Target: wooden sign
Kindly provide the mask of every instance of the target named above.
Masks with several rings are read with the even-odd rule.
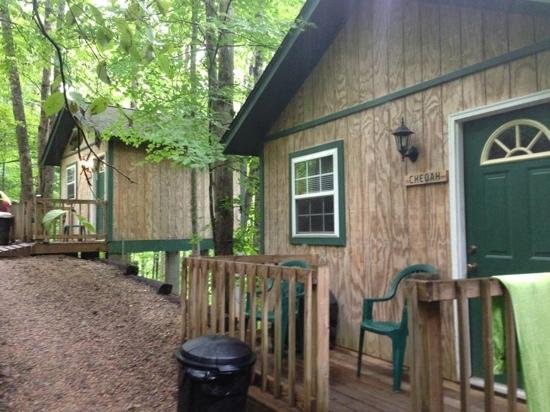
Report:
[[[443,183],[448,181],[448,170],[443,171],[439,170],[432,170],[434,171],[429,171],[411,174],[407,175],[405,178],[405,182],[406,186],[412,186],[432,184],[439,183]]]

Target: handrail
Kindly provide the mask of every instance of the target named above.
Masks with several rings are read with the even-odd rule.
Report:
[[[249,344],[257,353],[256,373],[252,383],[277,398],[285,398],[291,407],[295,406],[305,411],[328,411],[329,395],[329,287],[328,268],[324,266],[308,269],[284,267],[274,264],[293,256],[255,256],[246,258],[225,256],[216,258],[200,257],[190,257],[183,262],[181,295],[182,305],[182,335],[184,340],[207,334],[225,334],[239,338]],[[296,323],[303,319],[303,376],[297,377],[297,348]],[[284,362],[284,335],[285,331],[281,287],[283,281],[288,282],[288,311],[287,316],[288,338],[286,362]],[[296,282],[304,284],[303,318],[297,318]],[[270,338],[273,338],[273,355],[269,354]],[[273,279],[273,287],[269,292],[267,285]],[[309,256],[309,262],[316,262],[316,257]],[[269,331],[271,325],[273,330],[271,337]]]
[[[93,200],[89,199],[77,199],[45,198],[37,197],[32,200],[21,203],[16,210],[16,225],[15,232],[17,237],[25,241],[58,241],[69,242],[102,241],[107,239],[107,201],[100,199]],[[42,219],[47,212],[54,209],[60,209],[75,212],[73,213],[68,213],[59,224],[56,224],[52,233],[46,233],[42,224]],[[80,215],[89,222],[95,225],[97,213],[103,207],[103,220],[101,230],[96,230],[96,233],[89,233],[80,222],[76,214]]]
[[[442,310],[442,302],[457,302],[457,322],[461,411],[470,411],[472,402],[470,385],[471,371],[470,323],[470,311],[469,300],[479,298],[481,303],[484,382],[484,402],[486,411],[495,411],[495,382],[493,370],[493,336],[492,326],[493,322],[492,303],[494,297],[502,296],[504,303],[504,315],[506,354],[507,386],[507,402],[509,411],[515,411],[518,403],[517,396],[518,387],[516,357],[516,340],[513,313],[509,295],[497,279],[486,278],[447,281],[443,280],[421,280],[413,279],[406,281],[410,309],[409,316],[413,354],[411,378],[413,411],[443,411]]]

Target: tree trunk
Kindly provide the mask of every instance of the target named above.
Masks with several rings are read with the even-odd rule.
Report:
[[[193,97],[197,96],[198,83],[197,72],[197,53],[198,31],[198,9],[199,5],[198,0],[191,0],[192,13],[191,18],[192,30],[191,35],[190,58],[190,70],[191,92]],[[190,200],[191,206],[191,221],[192,237],[196,242],[199,238],[198,217],[198,201],[197,172],[197,168],[192,168],[191,171],[190,183],[191,189],[191,196]],[[198,256],[200,253],[200,244],[192,244],[192,251],[193,255]]]
[[[0,15],[5,56],[9,74],[13,113],[16,124],[16,134],[20,160],[21,200],[25,201],[33,199],[33,184],[32,167],[27,126],[19,74],[16,62],[16,55],[15,46],[12,33],[12,24],[8,5],[6,1],[0,1]]]
[[[218,31],[217,36],[214,30],[209,29],[206,36],[206,44],[208,64],[210,127],[211,135],[218,139],[222,137],[233,117],[234,55],[232,34],[222,27]],[[230,159],[211,166],[210,171],[210,183],[211,217],[213,231],[215,255],[229,255],[233,253],[233,175]],[[229,20],[231,16],[231,0],[220,0],[217,11],[214,0],[205,0],[207,18],[211,24],[218,17],[225,21]]]
[[[39,163],[41,160],[44,152],[47,145],[50,128],[50,119],[46,114],[44,110],[43,105],[50,93],[52,71],[52,67],[45,67],[42,72],[41,91],[41,100],[42,104],[40,114],[40,120],[38,128],[37,141],[37,149]],[[39,183],[38,192],[45,198],[51,198],[53,193],[54,175],[54,171],[53,166],[39,165]],[[46,30],[50,32],[51,26],[50,17],[52,13],[52,4],[51,0],[45,0],[44,4],[45,10],[43,22]]]

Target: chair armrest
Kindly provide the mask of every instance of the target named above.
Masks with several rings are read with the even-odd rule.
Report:
[[[363,320],[372,320],[373,316],[373,307],[375,303],[380,302],[391,300],[394,296],[396,294],[392,294],[383,297],[375,298],[365,298],[363,301]]]

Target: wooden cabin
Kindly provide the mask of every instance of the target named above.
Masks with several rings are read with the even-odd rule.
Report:
[[[59,206],[70,206],[96,226],[97,237],[105,242],[106,250],[110,256],[124,256],[131,253],[150,251],[177,252],[191,249],[190,186],[190,170],[182,168],[167,160],[156,163],[147,161],[145,148],[129,146],[112,134],[111,130],[116,130],[117,122],[128,121],[118,109],[109,107],[104,113],[91,116],[87,123],[86,133],[89,147],[78,131],[71,116],[64,110],[57,115],[41,164],[60,167],[60,187],[61,199],[51,200],[37,199],[43,210]],[[208,173],[199,173],[198,184],[198,205],[201,248],[208,249],[212,245],[208,213]],[[82,240],[77,223],[67,235]],[[131,116],[131,110],[126,110],[126,115]],[[107,133],[110,139],[103,139]],[[84,234],[85,239],[91,234]]]
[[[429,383],[415,393],[425,410],[436,410],[443,405],[440,378],[462,382],[460,399],[467,402],[470,383],[485,385],[487,396],[493,392],[492,379],[479,367],[479,348],[468,345],[481,335],[480,312],[471,313],[467,322],[467,298],[499,294],[492,286],[479,287],[477,279],[497,274],[550,271],[550,232],[547,212],[550,207],[550,3],[524,0],[441,1],[435,0],[307,0],[299,18],[312,24],[288,34],[224,137],[226,154],[259,156],[261,161],[263,208],[262,235],[265,255],[317,255],[328,274],[329,287],[339,303],[337,342],[339,349],[357,351],[363,298],[383,296],[396,272],[410,264],[425,263],[437,266],[444,289],[423,285],[415,301],[411,329],[422,326],[409,348],[406,364],[410,366],[421,352],[435,363],[413,373]],[[365,351],[375,361],[391,360],[391,344],[387,338],[367,333]],[[279,397],[280,368],[270,369],[267,356],[261,359],[260,387]],[[393,133],[403,122],[413,133],[409,143],[418,150],[417,160],[399,153]],[[375,310],[378,319],[398,319],[403,298]],[[305,390],[303,409],[309,410],[313,392]],[[317,358],[317,367],[326,373],[326,359]],[[471,285],[467,292],[456,293],[455,285]],[[248,269],[237,261],[235,272]],[[280,276],[268,269],[261,276]],[[452,303],[460,298],[458,313]],[[293,275],[283,271],[283,279]]]

